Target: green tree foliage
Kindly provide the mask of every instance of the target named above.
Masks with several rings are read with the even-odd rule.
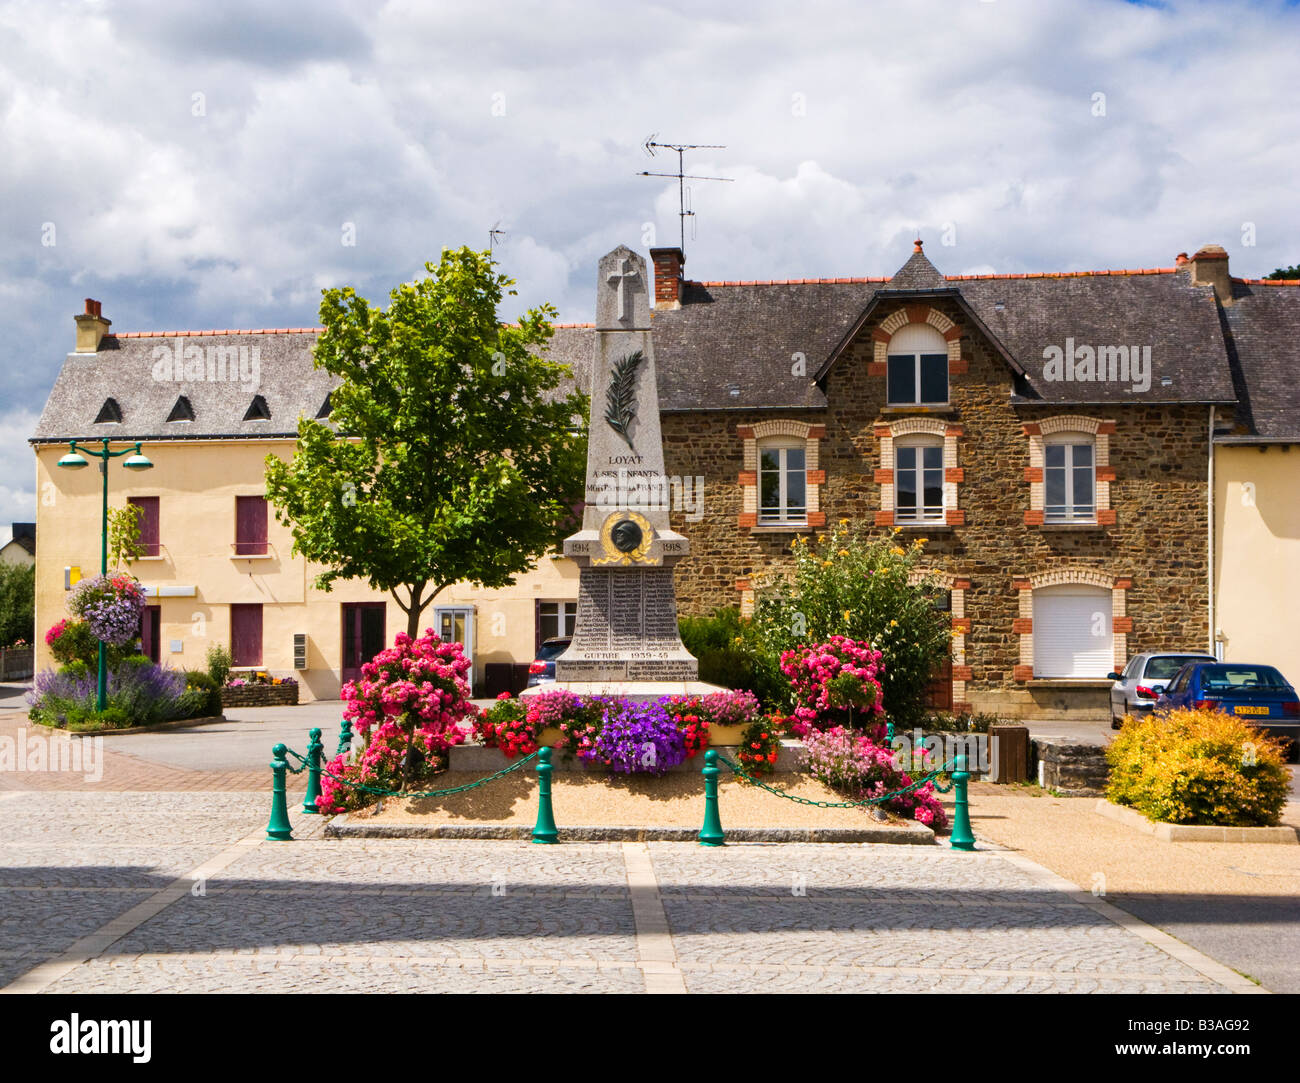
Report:
[[[34,566],[0,563],[0,647],[12,645],[21,640],[30,645],[34,640]]]
[[[1264,277],[1271,280],[1285,280],[1289,281],[1300,280],[1300,265],[1296,265],[1290,267],[1280,268],[1276,269],[1268,275]]]
[[[408,617],[407,634],[418,638],[421,612],[446,586],[463,581],[494,589],[509,585],[564,537],[584,490],[586,395],[559,392],[568,367],[543,358],[555,311],[549,304],[527,311],[513,326],[500,323],[496,309],[514,282],[498,272],[488,253],[445,249],[437,267],[426,264],[430,277],[392,289],[388,310],[376,309],[350,288],[324,290],[319,318],[326,329],[316,343],[314,363],[342,380],[331,394],[331,423],[300,419],[297,450],[291,462],[267,458],[267,492],[279,521],[291,527],[296,551],[325,567],[316,584],[327,591],[336,580],[359,578],[392,595]]]
[[[897,725],[916,725],[925,715],[924,688],[951,653],[951,625],[947,614],[935,606],[935,588],[926,582],[919,566],[923,548],[921,539],[904,548],[894,536],[874,540],[848,530],[843,522],[815,544],[797,537],[794,548],[795,561],[792,576],[756,584],[755,615],[745,628],[744,639],[755,655],[760,687],[753,690],[774,706],[781,695],[788,705],[789,681],[779,673],[780,653],[802,644],[822,643],[834,634],[869,643],[884,656],[883,701],[887,717]]]
[[[121,570],[123,564],[128,564],[144,555],[145,550],[140,540],[140,519],[143,509],[138,505],[128,503],[120,508],[110,508],[108,514],[109,552],[115,569]]]

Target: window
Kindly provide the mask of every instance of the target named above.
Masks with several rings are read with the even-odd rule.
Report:
[[[943,489],[944,475],[942,441],[928,439],[899,443],[895,448],[895,522],[944,521]]]
[[[887,359],[887,397],[889,405],[947,404],[948,400],[948,354],[946,341],[936,329],[927,324],[909,324],[898,331],[890,341]]]
[[[256,394],[253,398],[242,420],[251,421],[269,420],[271,416],[268,404],[262,395]]]
[[[1046,438],[1044,449],[1044,522],[1096,521],[1095,487],[1095,458],[1092,440],[1075,435]]]
[[[252,604],[231,604],[231,647],[232,665],[238,667],[262,666],[263,606],[259,603]]]
[[[95,424],[114,423],[121,423],[123,419],[122,411],[116,399],[110,397],[105,400],[95,418]]]
[[[159,499],[156,495],[148,497],[132,497],[127,500],[129,504],[140,509],[138,521],[139,531],[139,541],[143,557],[156,557],[160,555],[159,514]]]
[[[185,395],[180,395],[174,404],[167,418],[167,422],[191,422],[196,418],[189,399]]]
[[[552,638],[573,636],[576,624],[577,602],[549,602],[539,601],[537,616],[537,647],[547,640]]]
[[[267,506],[265,498],[261,496],[238,496],[236,500],[236,531],[235,552],[236,556],[258,556],[267,554]]]
[[[801,440],[797,445],[790,443],[766,443],[759,446],[759,523],[804,523],[807,517],[805,444]]]
[[[1033,648],[1034,676],[1044,678],[1104,678],[1113,668],[1112,591],[1098,587],[1072,584],[1035,589],[1033,593]]]

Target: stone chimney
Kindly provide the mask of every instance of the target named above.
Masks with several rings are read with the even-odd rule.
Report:
[[[1218,245],[1203,245],[1186,264],[1190,269],[1192,285],[1212,285],[1220,304],[1230,306],[1233,302],[1227,250]]]
[[[102,340],[112,323],[102,316],[100,301],[87,298],[85,302],[85,312],[74,317],[76,324],[76,342],[75,353],[96,353]]]
[[[656,309],[676,309],[681,307],[681,290],[685,258],[682,249],[677,247],[649,249],[654,268],[654,297]]]

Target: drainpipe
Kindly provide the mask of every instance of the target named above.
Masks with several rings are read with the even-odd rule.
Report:
[[[1217,656],[1215,649],[1215,543],[1214,499],[1215,491],[1215,449],[1214,444],[1215,406],[1211,405],[1209,409],[1207,486],[1208,552],[1207,592],[1208,596],[1208,642],[1207,653]]]

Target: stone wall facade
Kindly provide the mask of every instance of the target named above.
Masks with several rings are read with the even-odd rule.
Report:
[[[221,691],[222,708],[243,707],[258,707],[292,705],[297,705],[299,701],[299,685],[295,683],[278,685],[264,684],[252,684],[235,687],[223,687]]]
[[[789,563],[794,529],[757,526],[747,514],[745,494],[754,484],[744,445],[756,428],[791,421],[816,436],[817,519],[799,532],[813,535],[841,518],[883,536],[893,531],[892,448],[896,437],[920,430],[944,443],[945,522],[900,527],[900,538],[924,537],[928,567],[945,572],[964,588],[964,658],[953,668],[969,706],[1012,717],[1109,711],[1104,681],[1046,682],[1033,679],[1032,591],[1054,583],[1079,583],[1110,589],[1115,665],[1120,668],[1132,653],[1155,649],[1204,650],[1208,646],[1207,517],[1208,407],[1197,405],[1069,405],[1013,401],[1013,373],[991,345],[971,327],[956,301],[881,307],[826,376],[825,410],[668,412],[662,418],[667,473],[704,477],[703,516],[694,521],[674,510],[671,526],[690,538],[692,553],[676,570],[680,612],[703,616],[718,607],[752,603],[751,576]],[[887,406],[884,337],[910,322],[925,322],[944,334],[949,346],[949,407],[924,409]],[[1042,438],[1063,428],[1088,433],[1095,440],[1097,525],[1043,525]]]

